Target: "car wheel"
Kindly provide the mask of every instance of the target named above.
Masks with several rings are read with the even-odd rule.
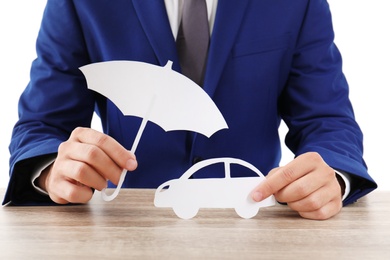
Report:
[[[189,206],[191,205],[185,205],[187,206],[183,206],[177,207],[179,206],[173,207],[173,210],[177,216],[183,219],[188,219],[192,218],[196,216],[199,210],[199,208],[193,207]]]
[[[243,204],[244,205],[240,205],[235,208],[236,213],[241,217],[247,219],[251,218],[257,215],[259,208],[260,207],[251,205]]]

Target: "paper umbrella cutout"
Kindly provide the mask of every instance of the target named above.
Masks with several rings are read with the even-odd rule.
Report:
[[[165,131],[176,130],[187,130],[197,132],[209,137],[214,133],[220,130],[228,127],[222,115],[211,98],[204,90],[191,80],[183,75],[171,69],[173,63],[170,61],[163,67],[141,62],[131,61],[106,61],[87,65],[80,68],[86,79],[88,88],[97,92],[103,95],[112,101],[121,111],[124,115],[135,116],[142,118],[142,122],[130,152],[135,153],[136,148],[140,139],[147,122],[151,121],[163,128]],[[119,183],[113,194],[107,195],[105,190],[102,191],[102,196],[104,200],[109,201],[113,199],[117,196],[125,178],[127,172],[124,168],[122,172]]]

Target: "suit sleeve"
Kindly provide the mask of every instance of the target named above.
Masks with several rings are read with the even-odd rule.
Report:
[[[288,82],[280,100],[280,109],[282,117],[289,129],[286,139],[287,146],[297,155],[311,151],[318,152],[332,168],[351,174],[351,191],[349,195],[344,201],[345,206],[370,192],[378,186],[368,174],[366,165],[363,159],[363,135],[355,119],[354,112],[349,97],[349,87],[342,71],[342,59],[339,51],[334,43],[334,35],[331,15],[327,1],[323,0],[313,0],[308,2],[305,19],[302,24],[300,34],[296,43],[293,62]]]
[[[18,205],[45,204],[50,203],[47,198],[36,192],[31,183],[31,175],[35,168],[35,165],[47,157],[54,157],[60,143],[67,140],[72,130],[78,126],[89,127],[94,109],[94,94],[87,89],[83,75],[78,68],[83,65],[89,63],[88,53],[83,39],[82,29],[78,21],[77,14],[71,1],[61,0],[49,0],[45,9],[36,44],[37,58],[33,61],[30,74],[30,81],[20,98],[18,106],[19,112],[19,119],[14,128],[9,148],[11,153],[10,164],[10,180],[3,204],[11,202]]]

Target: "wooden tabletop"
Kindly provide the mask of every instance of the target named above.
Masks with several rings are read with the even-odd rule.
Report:
[[[103,201],[97,191],[91,202],[85,205],[40,207],[23,207],[5,206],[0,211],[0,259],[154,259],[158,258],[179,259],[345,259],[390,259],[390,192],[375,191],[356,203],[344,208],[340,214],[326,221],[304,220],[286,206],[280,205],[261,209],[257,216],[251,219],[241,219],[233,209],[201,209],[196,217],[188,220],[183,220],[177,217],[170,208],[156,208],[153,204],[155,190],[139,189],[122,189],[117,198],[110,202]]]

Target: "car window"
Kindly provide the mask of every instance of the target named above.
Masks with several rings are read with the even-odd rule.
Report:
[[[192,178],[225,178],[225,171],[224,164],[223,162],[220,162],[209,165],[208,165],[200,169],[195,173],[192,176]]]
[[[231,164],[230,171],[231,169],[231,176],[232,178],[239,177],[258,177],[259,175],[257,173],[250,169],[242,165],[238,164]]]

